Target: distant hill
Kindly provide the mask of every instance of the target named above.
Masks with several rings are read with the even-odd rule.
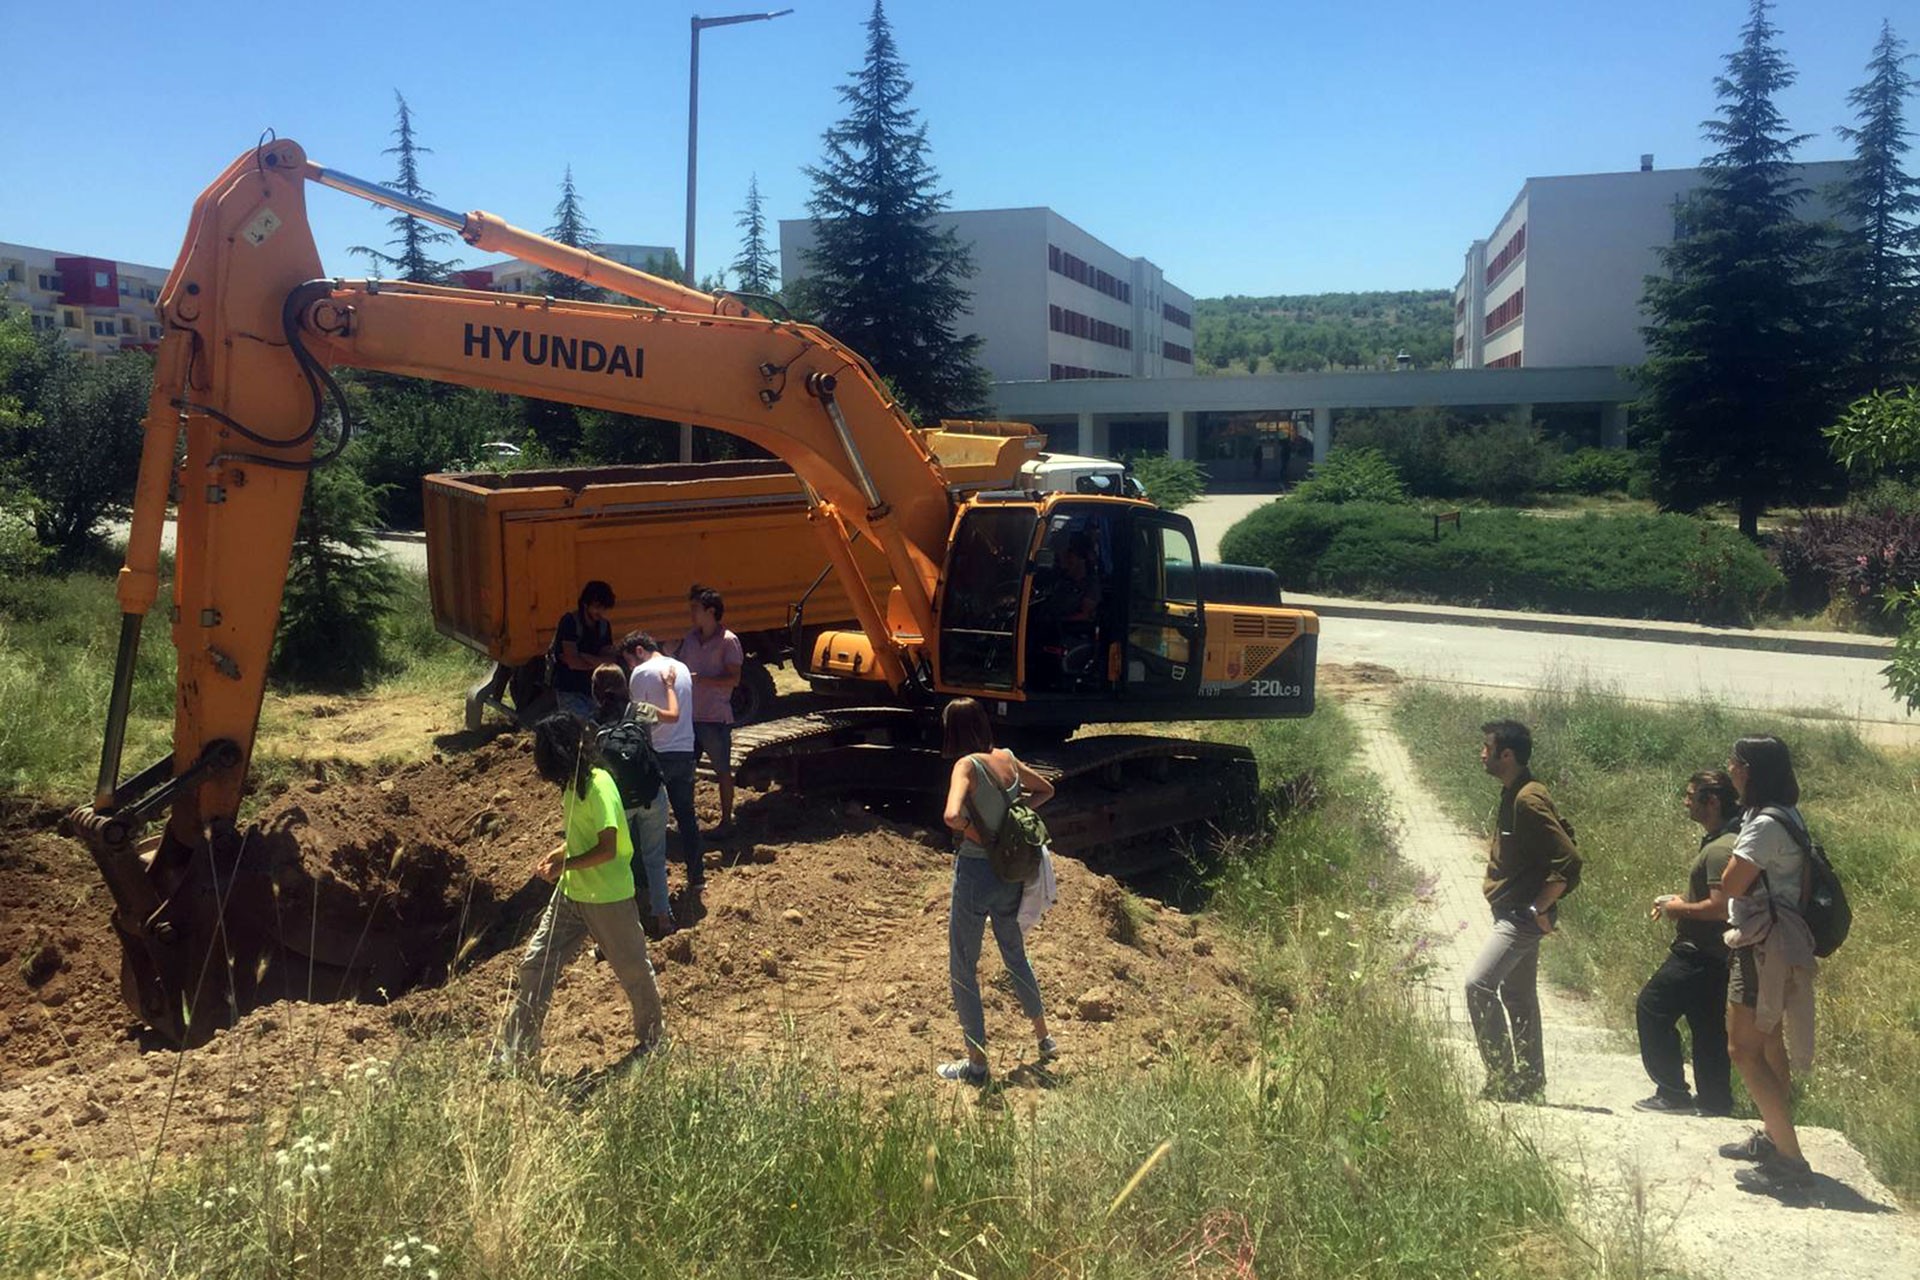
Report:
[[[1444,368],[1451,363],[1453,314],[1450,290],[1416,290],[1264,297],[1233,296],[1197,300],[1195,305],[1196,373],[1299,372],[1388,366],[1403,348],[1419,368]]]

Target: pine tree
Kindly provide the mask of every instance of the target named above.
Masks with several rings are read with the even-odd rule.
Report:
[[[1655,496],[1665,508],[1690,511],[1722,501],[1737,501],[1741,532],[1756,537],[1758,517],[1771,503],[1806,499],[1834,474],[1819,433],[1837,407],[1828,296],[1816,274],[1821,232],[1796,213],[1805,194],[1791,174],[1792,153],[1806,138],[1789,134],[1774,99],[1797,78],[1776,42],[1777,30],[1768,19],[1769,0],[1752,0],[1740,47],[1726,57],[1726,74],[1715,79],[1723,117],[1704,123],[1705,137],[1719,149],[1704,162],[1705,183],[1682,210],[1683,231],[1660,255],[1666,275],[1648,277],[1643,301],[1649,357],[1638,373],[1645,391],[1638,434],[1656,449]]]
[[[568,246],[592,250],[598,244],[598,232],[585,220],[569,164],[563,180],[561,200],[554,210],[555,223],[545,231],[548,237]],[[556,299],[586,301],[602,301],[605,297],[605,291],[568,275],[549,271],[543,273],[543,290]]]
[[[839,91],[849,113],[826,132],[824,163],[805,170],[814,184],[809,206],[816,243],[807,253],[808,277],[796,284],[802,308],[826,330],[866,358],[891,383],[909,411],[924,421],[976,413],[986,400],[989,382],[977,359],[981,339],[955,331],[971,297],[964,283],[974,273],[970,249],[952,229],[938,231],[930,220],[947,207],[928,153],[926,129],[907,100],[912,90],[880,0],[875,0],[869,20],[865,63]]]
[[[756,174],[750,180],[746,205],[739,213],[737,225],[745,234],[740,253],[730,267],[738,279],[739,292],[772,296],[778,288],[778,274],[765,240],[766,226]]]
[[[1852,225],[1842,237],[1834,268],[1841,298],[1847,299],[1847,330],[1854,368],[1849,390],[1860,395],[1910,382],[1920,371],[1920,241],[1913,214],[1920,210],[1920,181],[1901,167],[1913,137],[1905,122],[1905,106],[1917,83],[1904,65],[1913,59],[1888,23],[1884,23],[1868,67],[1869,80],[1851,92],[1848,101],[1857,110],[1858,128],[1841,127],[1837,132],[1856,147],[1848,179],[1838,191],[1838,205]]]
[[[381,621],[392,608],[398,573],[381,551],[371,529],[375,514],[372,494],[357,472],[347,465],[320,467],[310,477],[298,523],[271,667],[274,676],[304,684],[343,688],[362,686],[378,675],[382,664]]]
[[[367,258],[381,268],[392,271],[397,278],[418,283],[441,283],[458,263],[458,259],[436,260],[429,255],[438,246],[453,243],[452,233],[405,213],[393,216],[388,224],[396,234],[386,243],[397,251],[391,254],[366,246],[354,246],[348,251]],[[429,200],[433,194],[421,185],[417,158],[432,151],[415,141],[409,105],[396,88],[397,125],[393,132],[396,143],[381,154],[398,156],[398,171],[392,187],[411,198]]]

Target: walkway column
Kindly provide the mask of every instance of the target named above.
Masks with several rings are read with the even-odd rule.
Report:
[[[1316,466],[1325,460],[1330,444],[1332,429],[1332,412],[1330,407],[1314,407],[1313,411],[1313,461]]]
[[[1101,416],[1084,411],[1079,414],[1078,452],[1085,456],[1106,457],[1108,448],[1108,424]]]
[[[1625,448],[1627,443],[1628,410],[1624,403],[1615,403],[1603,406],[1601,416],[1601,447],[1612,449]]]
[[[1193,415],[1189,411],[1175,410],[1167,413],[1167,453],[1171,460],[1182,460],[1192,457],[1195,451],[1189,438],[1190,433],[1193,429],[1192,422]]]

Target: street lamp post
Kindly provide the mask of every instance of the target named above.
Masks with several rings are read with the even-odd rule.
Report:
[[[791,8],[778,11],[744,14],[710,18],[695,16],[690,19],[691,29],[686,199],[685,251],[683,262],[686,284],[695,286],[695,233],[700,35],[703,29],[771,19],[792,13]]]
[[[779,11],[741,14],[710,18],[694,16],[690,19],[689,117],[687,151],[686,211],[683,265],[684,282],[690,287],[696,287],[695,265],[697,166],[697,143],[700,35],[703,29],[772,19],[792,13],[792,8]],[[682,462],[692,460],[692,425],[683,423],[681,427],[680,453]]]

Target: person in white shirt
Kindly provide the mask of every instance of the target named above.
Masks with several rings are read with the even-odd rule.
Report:
[[[694,804],[695,743],[693,721],[688,712],[694,702],[691,672],[684,664],[662,652],[653,636],[644,632],[632,632],[622,639],[621,651],[631,667],[630,690],[633,700],[666,709],[670,697],[680,713],[671,723],[664,718],[653,728],[653,738],[686,865],[688,897],[696,900],[704,888],[703,857],[698,819]]]

